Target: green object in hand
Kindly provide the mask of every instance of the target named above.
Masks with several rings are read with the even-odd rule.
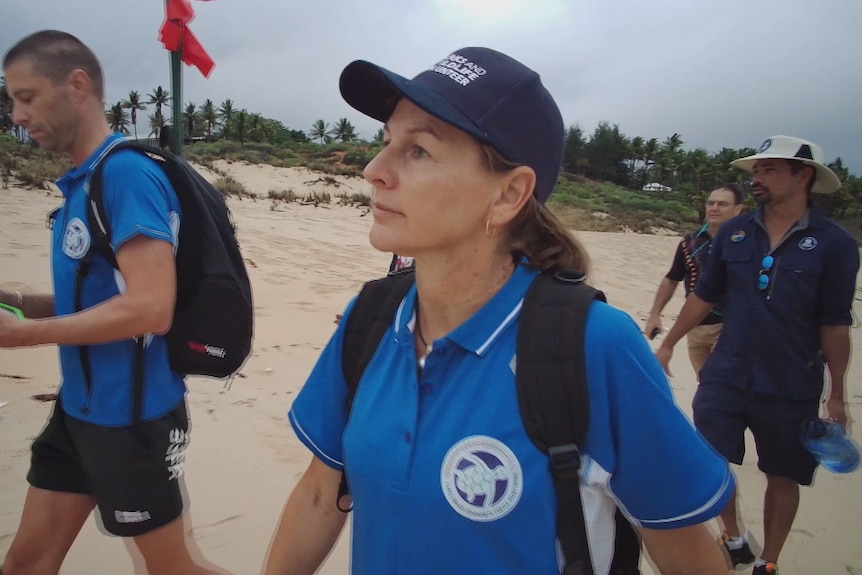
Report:
[[[24,319],[24,314],[20,309],[10,305],[6,304],[0,303],[0,310],[8,312],[14,315],[19,319]]]

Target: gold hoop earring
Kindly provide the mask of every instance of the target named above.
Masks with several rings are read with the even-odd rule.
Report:
[[[485,233],[486,237],[490,239],[494,237],[496,232],[496,228],[490,226],[490,219],[487,219],[486,222],[485,229]]]

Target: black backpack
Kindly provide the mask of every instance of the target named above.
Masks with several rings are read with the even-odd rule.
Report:
[[[117,264],[111,244],[111,231],[105,210],[102,189],[104,164],[107,157],[120,150],[130,149],[146,155],[164,171],[176,193],[182,210],[178,248],[176,253],[177,293],[173,320],[170,330],[165,334],[172,370],[185,375],[201,375],[219,378],[229,377],[239,369],[250,354],[253,337],[253,312],[251,286],[235,234],[235,229],[223,196],[184,159],[168,152],[127,140],[117,144],[104,155],[89,179],[89,227],[92,236],[91,247],[80,263],[75,299],[76,311],[81,309],[81,288],[88,272],[93,254],[98,253],[117,269]],[[143,384],[143,338],[138,338],[134,415],[138,416]],[[91,377],[87,347],[79,347],[88,386]]]
[[[533,443],[548,455],[557,498],[557,534],[565,559],[564,575],[594,575],[580,493],[579,469],[581,462],[579,447],[586,435],[589,421],[584,342],[585,321],[588,308],[594,299],[606,301],[603,293],[585,284],[583,274],[571,271],[561,271],[554,274],[541,273],[527,291],[520,314],[517,344],[516,384],[521,416],[528,435]],[[348,387],[348,411],[366,367],[374,355],[386,330],[391,326],[395,312],[414,281],[413,268],[365,284],[355,302],[345,327],[342,361],[342,368]],[[633,527],[617,509],[615,549],[610,575],[640,575],[640,540]],[[339,500],[349,492],[345,470],[338,493],[338,507],[344,512]]]

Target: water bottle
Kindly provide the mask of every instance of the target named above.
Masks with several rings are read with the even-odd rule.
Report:
[[[860,466],[860,453],[851,439],[847,437],[843,428],[837,422],[815,418],[810,418],[804,422],[801,437],[803,445],[813,454],[822,466],[834,473],[850,473]]]

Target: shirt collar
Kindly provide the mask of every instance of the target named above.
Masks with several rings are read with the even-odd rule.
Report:
[[[80,165],[74,167],[68,171],[56,181],[57,185],[63,192],[64,196],[67,195],[67,190],[71,188],[70,184],[76,180],[91,173],[105,154],[119,142],[126,138],[120,133],[112,133],[100,144],[98,148],[91,153]]]
[[[809,227],[823,228],[827,220],[821,209],[815,206],[811,206],[792,228],[795,230],[805,229]],[[749,216],[749,221],[754,222],[765,230],[765,224],[763,218],[763,208],[760,207]]]
[[[537,270],[521,265],[517,265],[513,274],[496,294],[489,301],[464,323],[446,336],[446,339],[467,350],[480,356],[484,355],[504,330],[516,320],[520,311],[525,293],[537,274]],[[413,333],[415,322],[416,288],[415,283],[408,292],[398,309],[395,319],[395,333]]]
[[[705,235],[709,236],[708,232],[707,231],[709,226],[708,223],[704,223],[703,225],[698,231],[695,235],[695,237],[699,237],[703,235]]]

